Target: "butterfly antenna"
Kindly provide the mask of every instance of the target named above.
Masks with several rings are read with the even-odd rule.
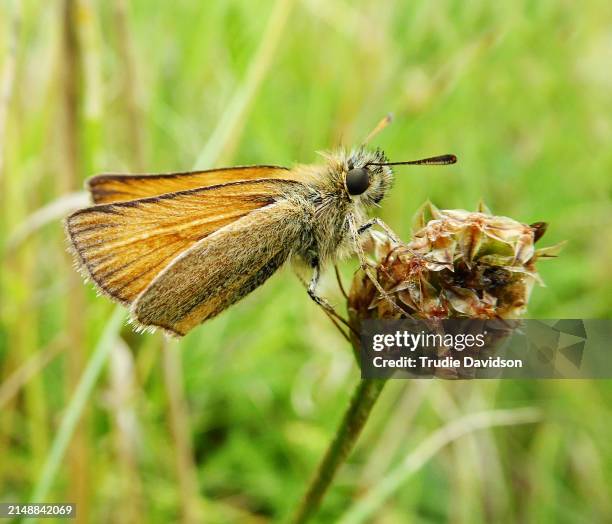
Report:
[[[435,156],[417,160],[396,162],[368,162],[367,166],[368,165],[385,166],[408,165],[444,165],[455,164],[457,161],[457,157],[452,154],[447,154],[445,155]]]
[[[368,134],[362,143],[362,147],[368,144],[370,140],[378,134],[384,129],[391,123],[393,119],[393,115],[389,112],[384,118],[380,120],[373,130]]]

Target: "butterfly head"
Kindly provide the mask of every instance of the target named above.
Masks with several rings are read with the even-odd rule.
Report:
[[[363,147],[344,156],[338,155],[338,161],[339,167],[342,172],[343,188],[349,199],[357,199],[366,206],[376,205],[382,200],[393,181],[391,166],[402,165],[445,165],[457,163],[456,155],[447,154],[415,160],[395,162],[389,162],[383,151],[379,149],[372,151],[365,150]]]
[[[364,148],[360,148],[349,151],[342,150],[326,155],[330,163],[330,169],[335,182],[346,198],[358,204],[368,207],[378,205],[392,185],[393,177],[391,167],[373,164],[383,164],[388,160],[383,151],[379,149],[373,150],[368,150]]]

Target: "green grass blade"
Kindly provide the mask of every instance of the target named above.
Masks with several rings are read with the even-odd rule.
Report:
[[[37,503],[44,502],[52,485],[71,439],[79,421],[81,415],[107,360],[118,332],[124,320],[125,316],[123,309],[117,307],[106,325],[101,337],[98,342],[73,395],[53,441],[41,474],[32,492],[30,502]]]

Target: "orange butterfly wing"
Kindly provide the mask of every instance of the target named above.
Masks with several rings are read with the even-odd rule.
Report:
[[[300,183],[295,181],[263,179],[188,190],[135,200],[98,205],[75,212],[66,219],[66,229],[81,269],[96,285],[101,291],[126,305],[132,302],[173,259],[202,239],[255,210],[270,205],[283,198],[292,185]]]
[[[91,193],[94,203],[99,204],[140,199],[175,192],[236,182],[266,179],[292,179],[292,171],[284,167],[274,166],[247,166],[243,167],[233,167],[180,173],[124,175],[120,174],[100,174],[88,180],[87,186]]]
[[[131,310],[132,319],[140,326],[159,327],[176,335],[184,335],[199,324],[217,315],[264,283],[289,257],[299,240],[302,232],[303,211],[290,200],[284,200],[255,211],[196,243],[171,262],[134,301]]]

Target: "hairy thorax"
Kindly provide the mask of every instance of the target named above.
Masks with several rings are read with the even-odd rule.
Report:
[[[346,257],[355,252],[354,244],[355,240],[350,227],[351,221],[357,228],[368,219],[363,206],[358,200],[348,198],[345,193],[335,186],[336,182],[333,177],[327,176],[316,178],[317,173],[313,173],[312,183],[307,184],[307,192],[291,196],[295,203],[296,207],[302,210],[299,222],[301,223],[301,242],[294,252],[296,256],[309,266],[324,265]]]

